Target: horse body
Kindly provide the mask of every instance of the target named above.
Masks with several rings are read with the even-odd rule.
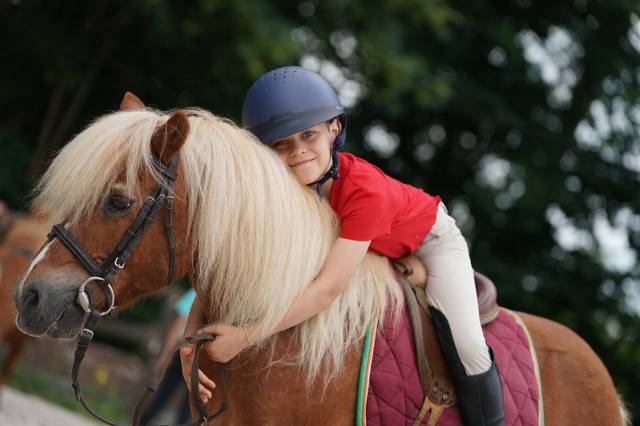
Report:
[[[109,114],[86,129],[59,154],[42,181],[38,201],[58,218],[94,259],[103,260],[120,238],[149,192],[160,181],[149,160],[151,153],[166,162],[180,152],[181,164],[175,186],[176,277],[190,273],[200,300],[209,310],[209,321],[239,324],[259,321],[267,328],[273,328],[319,270],[337,231],[336,219],[328,206],[296,182],[273,152],[258,143],[249,133],[204,111],[190,110],[169,115],[146,110],[141,102],[125,98],[122,109],[130,111]],[[268,424],[354,424],[361,343],[367,324],[383,315],[387,306],[399,307],[403,297],[384,258],[369,253],[345,292],[324,312],[302,324],[265,341],[235,358],[228,364],[228,409],[211,424]],[[526,315],[541,366],[546,423],[567,425],[569,420],[581,425],[622,424],[617,394],[608,373],[592,350],[572,332],[548,321]],[[18,326],[28,334],[70,338],[78,335],[86,315],[75,302],[77,289],[87,276],[83,267],[60,241],[54,239],[46,244],[17,288]],[[169,259],[162,219],[151,226],[125,267],[111,284],[121,308],[161,288],[166,280]],[[220,386],[209,406],[210,410],[222,403],[221,379],[212,361],[202,358],[201,366]],[[94,305],[104,304],[104,295],[92,287],[89,294]],[[118,197],[131,201],[122,209]]]
[[[330,383],[325,384],[321,372],[319,378],[308,385],[300,367],[283,364],[272,364],[273,359],[289,357],[297,344],[297,338],[293,332],[284,332],[279,338],[273,353],[268,349],[240,354],[227,365],[228,385],[228,401],[229,409],[209,424],[216,425],[278,425],[282,424],[315,426],[334,425],[352,426],[356,417],[356,402],[361,356],[361,346],[357,345],[347,352],[343,368],[344,372]],[[202,368],[218,385],[213,401],[209,403],[209,409],[214,409],[222,403],[223,395],[219,371],[214,364],[206,361],[200,363]]]
[[[275,424],[334,425],[353,425],[356,411],[356,393],[362,348],[358,345],[348,352],[343,375],[325,390],[322,381],[318,380],[308,387],[300,378],[299,368],[282,365],[268,366],[272,355],[266,351],[241,354],[229,364],[228,375],[229,407],[243,407],[230,410],[211,423],[223,425]],[[547,319],[520,312],[519,314],[530,332],[540,370],[540,383],[544,404],[544,418],[547,425],[617,425],[630,424],[605,366],[585,341],[567,327]],[[283,333],[276,348],[275,358],[285,357],[294,351],[296,337],[291,333]],[[217,384],[222,382],[215,364],[204,361],[200,366]],[[220,388],[208,407],[213,408],[222,403],[223,396]]]
[[[542,392],[544,403],[544,414],[546,423],[553,425],[617,425],[630,424],[627,414],[616,391],[612,380],[603,363],[585,341],[570,329],[554,321],[524,313],[519,313],[529,330],[535,349],[540,371]]]
[[[11,251],[4,247],[0,247],[0,339],[3,343],[8,346],[2,365],[2,369],[0,372],[0,387],[4,385],[10,376],[17,360],[26,342],[28,337],[22,333],[16,328],[15,323],[16,310],[13,301],[13,289],[18,276],[25,270],[30,260],[21,255]]]
[[[4,360],[0,374],[0,386],[2,386],[10,376],[17,360],[27,340],[27,336],[20,332],[15,326],[16,308],[12,298],[18,277],[27,270],[33,256],[41,245],[46,236],[51,224],[44,219],[34,215],[32,216],[14,216],[11,227],[7,230],[6,239],[0,247],[0,341],[8,345],[9,349]]]

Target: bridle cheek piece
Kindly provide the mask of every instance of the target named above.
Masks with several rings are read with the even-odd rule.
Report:
[[[173,227],[173,210],[174,194],[173,189],[177,175],[180,154],[175,154],[167,167],[158,159],[153,157],[153,165],[164,178],[164,182],[158,185],[145,200],[141,209],[114,250],[100,265],[71,235],[62,224],[54,225],[48,236],[48,241],[58,238],[75,256],[91,276],[83,282],[77,292],[76,303],[89,315],[79,336],[75,353],[72,374],[72,384],[76,398],[91,415],[106,424],[114,426],[119,426],[107,420],[92,411],[81,395],[78,377],[81,363],[92,339],[99,318],[109,315],[113,316],[116,311],[115,296],[111,283],[116,274],[124,268],[129,258],[137,247],[142,237],[162,208],[166,209],[165,227],[169,249],[169,269],[166,284],[173,282],[175,270],[175,241]],[[196,343],[196,354],[192,368],[191,390],[193,401],[199,412],[199,419],[195,422],[176,426],[191,426],[200,425],[216,417],[224,411],[227,399],[226,370],[221,366],[221,374],[223,385],[224,398],[220,407],[215,413],[207,414],[205,404],[199,399],[198,384],[198,354],[204,344],[215,339],[212,334],[190,336],[182,340],[173,351],[177,351],[183,346]],[[145,406],[151,395],[157,388],[164,373],[164,368],[160,376],[147,385],[147,389],[136,405],[131,425],[138,425]],[[87,285],[94,281],[106,296],[106,310],[100,311],[91,305],[91,301],[86,289]]]

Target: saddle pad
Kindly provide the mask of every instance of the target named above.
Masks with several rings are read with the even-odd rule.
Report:
[[[357,425],[380,426],[411,425],[421,408],[424,396],[417,371],[413,335],[409,318],[405,309],[400,317],[397,330],[390,321],[379,327],[372,327],[371,337],[365,344],[358,402]],[[500,307],[499,315],[494,321],[483,327],[487,342],[494,351],[503,386],[506,425],[537,426],[543,425],[542,399],[539,388],[539,375],[534,349],[526,328],[516,313]],[[437,424],[447,426],[462,425],[458,409],[455,405],[445,410]],[[430,417],[428,413],[421,424],[426,425]]]

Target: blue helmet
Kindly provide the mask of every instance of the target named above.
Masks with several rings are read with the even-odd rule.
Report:
[[[242,119],[243,127],[250,131],[260,139],[264,144],[296,133],[336,117],[341,121],[341,131],[334,144],[334,150],[341,148],[345,140],[346,115],[343,107],[330,83],[317,73],[298,66],[288,66],[269,71],[257,79],[249,89],[244,100],[242,110]]]

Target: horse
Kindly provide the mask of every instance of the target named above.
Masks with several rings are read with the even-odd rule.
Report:
[[[36,214],[28,215],[12,214],[11,226],[6,231],[6,238],[0,248],[0,341],[6,343],[9,347],[0,371],[0,388],[4,385],[12,373],[16,362],[27,341],[27,336],[18,330],[15,323],[16,309],[13,299],[14,290],[19,277],[25,272],[46,236],[51,225],[45,218]]]
[[[15,218],[14,214],[9,208],[4,201],[0,201],[0,242],[1,244],[4,240],[8,231],[11,227]]]
[[[37,186],[37,201],[61,224],[36,257],[16,289],[17,325],[28,335],[74,338],[83,330],[87,312],[76,300],[79,288],[87,287],[92,305],[111,311],[115,299],[122,308],[164,287],[171,276],[190,276],[209,322],[242,325],[259,321],[265,329],[272,329],[319,271],[339,228],[331,208],[312,191],[300,185],[275,154],[244,129],[205,110],[194,108],[165,112],[149,109],[136,96],[126,93],[119,110],[96,119],[59,152]],[[325,311],[295,327],[258,342],[226,364],[226,378],[210,358],[201,358],[199,367],[218,384],[218,390],[207,405],[211,411],[225,402],[228,408],[209,424],[241,425],[268,424],[345,425],[355,423],[357,387],[363,338],[369,325],[375,320],[396,321],[404,299],[386,258],[369,253],[345,290]],[[526,314],[522,316],[530,331],[540,367],[545,420],[548,424],[623,425],[623,405],[606,368],[587,343],[568,328],[546,319]],[[143,235],[135,234],[137,247],[124,259],[111,251],[126,241],[129,227],[156,199],[159,190],[168,201],[166,217],[157,216]],[[115,272],[107,289],[87,284],[86,259],[79,263],[80,251]],[[168,188],[167,175],[175,179]],[[173,164],[177,173],[166,171]]]

